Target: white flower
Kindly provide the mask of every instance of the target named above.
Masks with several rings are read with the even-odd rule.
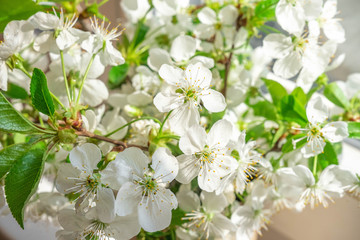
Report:
[[[271,57],[277,59],[273,67],[274,74],[284,78],[289,78],[294,77],[303,67],[303,69],[311,79],[306,81],[313,83],[318,76],[324,72],[330,60],[331,54],[334,50],[332,45],[328,44],[321,47],[317,45],[317,41],[316,38],[305,37],[300,35],[286,36],[282,34],[274,33],[266,36],[263,43],[266,53]],[[304,78],[306,76],[302,76],[300,79]],[[308,92],[308,89],[304,90]]]
[[[230,183],[234,182],[235,191],[242,194],[247,184],[253,176],[257,170],[254,165],[260,162],[262,158],[261,154],[254,150],[256,143],[255,141],[250,141],[246,143],[245,136],[246,138],[246,132],[242,131],[238,138],[236,143],[233,144],[232,154],[234,155],[238,163],[238,167],[222,180],[221,187],[216,190],[217,194],[218,193],[222,192],[226,187]]]
[[[177,157],[180,168],[179,173],[176,180],[184,184],[189,183],[197,176],[199,187],[203,190],[210,192],[212,192],[218,188],[221,182],[221,179],[231,173],[238,166],[236,161],[230,154],[228,145],[232,131],[232,124],[226,120],[218,120],[212,127],[209,133],[207,134],[204,129],[198,125],[194,125],[180,138],[179,145],[180,148],[184,154]]]
[[[311,208],[313,208],[319,204],[321,204],[326,208],[328,205],[328,201],[334,202],[333,198],[335,197],[339,198],[343,196],[344,190],[342,186],[340,181],[336,178],[336,174],[334,173],[333,169],[336,165],[331,165],[324,169],[320,176],[317,182],[310,170],[306,166],[299,165],[292,168],[294,172],[297,177],[298,184],[294,184],[293,187],[298,187],[302,188],[302,192],[298,204],[303,205],[310,203]]]
[[[140,227],[137,221],[137,217],[135,214],[124,217],[115,216],[114,205],[115,199],[112,191],[110,190],[101,195],[97,203],[96,207],[91,208],[85,215],[80,214],[70,209],[65,209],[59,212],[59,221],[63,229],[56,233],[58,240],[69,240],[78,239],[83,240],[88,239],[111,240],[115,239],[124,240],[130,239],[138,234],[140,230]]]
[[[121,54],[117,49],[112,46],[112,41],[117,39],[121,35],[123,30],[118,32],[118,28],[114,28],[109,31],[108,29],[110,25],[110,22],[106,27],[104,19],[100,25],[98,21],[94,16],[94,20],[91,20],[91,26],[94,33],[93,35],[90,35],[88,39],[82,42],[81,47],[91,54],[99,54],[101,63],[105,66],[110,65],[114,66],[123,64],[125,61]]]
[[[349,192],[351,195],[360,199],[360,176],[349,170],[344,169],[339,166],[334,166],[332,169],[336,179],[340,181],[345,191]]]
[[[151,131],[159,129],[160,125],[152,120],[139,120],[141,121],[137,121],[132,124],[131,123],[130,135],[130,139],[128,139],[128,143],[130,144],[134,144],[142,146],[148,146],[149,138],[150,133],[151,135]]]
[[[321,0],[313,0],[309,1],[305,0],[280,0],[276,7],[276,15],[277,21],[283,29],[290,33],[294,34],[298,34],[302,32],[305,26],[305,21],[317,18],[319,16],[322,9],[322,5],[323,1]]]
[[[34,26],[36,28],[42,31],[35,39],[34,46],[33,46],[35,50],[40,52],[45,53],[49,51],[57,53],[58,52],[57,48],[61,50],[67,49],[85,36],[87,36],[87,33],[85,33],[80,30],[73,28],[77,20],[75,13],[72,18],[65,18],[62,8],[61,10],[59,19],[54,8],[54,14],[39,12],[32,16],[29,20]]]
[[[124,0],[119,2],[122,9],[125,13],[127,17],[127,19],[133,23],[139,22],[138,21],[138,20],[144,17],[146,13],[150,8],[150,5],[148,1],[138,0]]]
[[[234,232],[236,228],[234,224],[226,217],[221,213],[229,204],[228,203],[225,196],[222,194],[217,195],[214,193],[210,193],[203,191],[201,192],[200,197],[189,189],[186,189],[186,185],[182,185],[177,195],[179,202],[179,207],[186,212],[185,216],[181,219],[187,221],[182,226],[188,230],[196,232],[197,238],[195,239],[206,239],[220,237],[218,238],[224,239],[226,235],[230,232]]]
[[[196,27],[194,32],[199,38],[203,39],[207,39],[211,37],[221,30],[228,31],[234,27],[234,24],[238,16],[238,10],[232,5],[227,5],[221,9],[217,15],[215,11],[208,7],[204,7],[197,15],[200,22]],[[222,38],[221,32],[215,37],[218,38],[218,37]]]
[[[264,185],[261,181],[257,181],[254,185],[251,194],[247,197],[244,205],[238,207],[233,213],[231,217],[231,221],[237,226],[236,240],[251,239],[255,231],[261,234],[260,230],[263,228],[267,229],[266,224],[270,221],[269,219],[272,213],[271,210],[265,208],[264,203],[266,197],[267,191]]]
[[[157,12],[164,16],[171,16],[175,15],[183,8],[184,8],[188,7],[190,0],[154,0],[153,3],[154,6]]]
[[[173,110],[169,118],[169,123],[173,132],[181,133],[188,129],[191,126],[199,123],[200,117],[198,110],[200,102],[202,102],[205,108],[211,112],[220,112],[225,109],[226,105],[224,96],[220,93],[210,88],[210,84],[212,77],[210,70],[206,68],[200,63],[188,65],[185,71],[181,69],[164,64],[161,67],[159,74],[165,81],[169,85],[154,97],[154,104],[160,112],[168,112]]]
[[[343,28],[339,22],[341,20],[339,19],[334,18],[337,13],[337,0],[327,0],[325,3],[320,16],[316,19],[309,22],[309,28],[310,34],[314,35],[315,36],[319,36],[320,34],[320,29],[322,28],[325,35],[329,40],[332,40],[338,43],[343,43],[345,40],[345,32]]]
[[[317,155],[323,152],[323,150],[326,144],[326,140],[332,143],[339,142],[348,137],[347,123],[342,121],[332,122],[328,123],[324,125],[325,121],[328,116],[328,111],[327,107],[320,96],[316,97],[313,97],[308,103],[306,110],[307,117],[309,121],[308,127],[304,128],[295,128],[302,131],[306,131],[306,136],[297,140],[293,140],[294,148],[296,147],[296,143],[300,141],[305,138],[307,138],[307,143],[301,150],[305,158]]]
[[[134,212],[138,212],[138,219],[140,224],[143,229],[149,232],[159,231],[169,226],[171,219],[171,210],[177,208],[177,200],[175,196],[170,190],[165,188],[167,184],[171,182],[177,174],[178,170],[178,164],[176,158],[172,156],[169,150],[165,148],[158,148],[152,156],[151,171],[148,167],[149,159],[139,148],[129,148],[118,154],[115,161],[111,162],[112,166],[107,166],[113,169],[113,174],[117,174],[121,178],[122,185],[116,197],[116,213],[120,216],[126,216]]]
[[[3,36],[4,38],[4,42],[0,44],[0,89],[6,91],[7,91],[8,73],[9,68],[6,62],[10,57],[15,56],[18,60],[22,60],[20,53],[23,49],[27,47],[33,40],[33,29],[32,25],[28,23],[30,22],[24,21],[12,21],[7,24],[4,30]]]
[[[61,193],[66,194],[70,193],[79,194],[78,200],[78,204],[85,204],[92,203],[100,192],[108,190],[105,188],[101,182],[101,175],[94,170],[98,169],[97,165],[101,159],[101,152],[99,148],[95,145],[90,143],[86,143],[82,145],[77,147],[76,147],[70,152],[69,159],[72,164],[64,163],[59,167],[57,176],[56,185],[57,190]]]
[[[205,67],[210,68],[214,67],[214,59],[202,56],[194,56],[197,48],[197,40],[190,36],[185,35],[181,35],[176,37],[173,41],[170,49],[170,53],[164,49],[158,48],[153,48],[149,50],[149,56],[147,62],[150,68],[155,71],[159,71],[160,67],[164,64],[172,65],[174,66],[179,65],[190,64],[194,64],[198,62],[202,62]]]

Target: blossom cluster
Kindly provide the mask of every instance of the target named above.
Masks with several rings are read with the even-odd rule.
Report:
[[[328,82],[327,72],[337,68],[343,60],[343,54],[335,58],[337,46],[345,41],[345,34],[337,16],[337,0],[288,0],[204,1],[199,5],[191,5],[188,0],[121,0],[120,5],[127,18],[126,29],[120,25],[114,28],[106,18],[88,17],[90,6],[78,17],[78,10],[54,7],[52,12],[37,12],[27,19],[10,21],[5,28],[0,49],[0,86],[1,92],[0,143],[0,206],[5,214],[8,207],[21,226],[23,220],[16,216],[19,210],[12,204],[14,173],[22,165],[24,174],[35,170],[20,164],[42,147],[29,147],[45,142],[43,162],[37,167],[41,176],[40,186],[48,182],[53,188],[45,193],[39,188],[22,202],[25,219],[49,221],[60,228],[56,235],[58,239],[131,239],[136,236],[151,239],[168,235],[172,239],[250,239],[269,223],[272,215],[285,208],[301,212],[307,205],[324,207],[347,194],[360,200],[360,176],[340,165],[341,143],[347,138],[360,138],[360,74],[352,74],[346,82]],[[23,131],[17,120],[6,121],[8,117],[21,117],[21,124],[30,124],[39,132]],[[277,22],[278,29],[271,27],[267,22]],[[35,182],[29,189],[36,188],[39,181]]]

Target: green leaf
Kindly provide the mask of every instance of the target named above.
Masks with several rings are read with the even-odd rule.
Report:
[[[284,119],[285,120],[289,122],[295,122],[303,126],[307,124],[307,118],[306,114],[305,105],[301,104],[301,103],[296,97],[292,95],[288,95],[281,100],[281,112]]]
[[[180,226],[185,222],[181,219],[184,217],[185,217],[186,212],[181,209],[178,206],[178,208],[172,211],[171,227],[172,226]]]
[[[296,87],[291,94],[292,95],[299,101],[299,103],[305,106],[307,103],[307,95],[306,95],[301,87]]]
[[[282,98],[288,95],[286,89],[279,83],[273,80],[265,79],[261,79],[264,81],[267,88],[272,98],[274,104],[278,106],[280,103]]]
[[[23,100],[28,98],[28,92],[27,94],[26,90],[19,86],[9,82],[7,91],[5,92],[6,96],[7,96],[14,99],[21,99]]]
[[[166,145],[170,150],[174,156],[178,156],[184,153],[180,150],[180,149],[178,145],[175,145],[169,142],[167,143],[166,144]]]
[[[131,44],[131,48],[134,49],[142,42],[145,38],[146,33],[148,32],[150,28],[143,23],[143,21],[139,21],[137,25],[136,31],[133,39]]]
[[[109,72],[109,84],[110,88],[114,88],[120,86],[125,81],[129,68],[129,64],[125,62],[124,64],[112,67]]]
[[[265,129],[263,121],[262,123],[255,126],[247,130],[246,135],[246,141],[257,139],[265,133]]]
[[[270,19],[275,17],[275,7],[279,0],[264,0],[260,2],[259,2],[255,8],[255,16],[259,18],[265,18]]]
[[[341,107],[345,109],[349,109],[350,105],[350,103],[348,99],[343,92],[338,86],[336,83],[332,83],[327,85],[326,85],[324,89],[324,95],[332,102],[336,105]]]
[[[43,7],[45,6],[40,6],[35,3],[34,1],[30,0],[0,0],[0,32],[4,31],[5,27],[10,21],[17,20],[23,20],[27,19],[34,14],[39,11],[45,8]]]
[[[42,141],[34,146],[28,151],[19,159],[15,163],[10,170],[5,179],[5,191],[7,202],[13,216],[21,227],[24,228],[24,212],[25,206],[33,194],[36,190],[41,176],[44,164],[44,159],[45,145]]]
[[[286,143],[282,146],[282,152],[284,153],[288,153],[303,146],[307,143],[307,138],[305,137],[306,135],[305,133],[301,133],[288,138]],[[294,148],[293,140],[297,140],[301,138],[305,138],[296,143],[296,145],[295,149]]]
[[[261,116],[262,116],[269,120],[273,120],[276,121],[277,119],[277,110],[275,106],[271,103],[267,101],[260,101],[250,107],[252,107],[254,111],[254,115]]]
[[[360,122],[350,122],[346,123],[348,124],[348,129],[349,137],[351,138],[355,138],[360,139]]]
[[[12,166],[17,160],[23,156],[26,151],[30,148],[30,145],[24,143],[22,144],[15,144],[7,147],[0,151],[0,179],[10,170]]]
[[[47,84],[47,80],[45,74],[39,69],[35,68],[33,71],[30,87],[31,96],[32,102],[35,108],[40,112],[49,116],[53,116],[55,111],[55,107],[49,90],[48,89]]]
[[[39,129],[34,126],[31,122],[26,119],[17,111],[13,108],[13,107],[4,96],[0,91],[0,130],[7,132],[14,133],[12,132],[25,133],[32,133],[39,132]]]
[[[276,132],[271,142],[271,149],[274,146],[283,135],[286,131],[286,127],[285,129],[284,125],[280,124],[279,128]]]

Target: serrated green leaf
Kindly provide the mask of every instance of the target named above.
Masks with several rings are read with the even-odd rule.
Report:
[[[22,87],[15,85],[17,84],[10,83],[9,82],[7,91],[5,92],[6,96],[7,96],[14,99],[21,99],[23,100],[28,98],[28,94],[25,89],[22,88]]]
[[[350,107],[350,103],[348,99],[343,92],[338,86],[337,83],[333,83],[326,85],[324,89],[324,95],[332,102],[336,105],[345,109],[347,109]]]
[[[22,143],[24,144],[15,144],[7,147],[0,151],[0,179],[9,171],[14,163],[25,154],[25,152],[30,148],[29,144]]]
[[[114,88],[120,86],[125,80],[129,69],[129,65],[128,63],[124,63],[124,64],[112,67],[109,72],[109,84],[110,88]]]
[[[13,132],[24,133],[34,133],[39,132],[39,129],[34,126],[31,122],[26,119],[17,111],[13,108],[13,107],[4,96],[0,91],[0,130],[13,133]]]
[[[355,138],[360,139],[360,122],[350,122],[346,123],[348,124],[348,129],[349,137],[351,138]]]
[[[35,108],[40,112],[49,116],[53,116],[55,111],[55,107],[49,90],[48,91],[47,80],[45,74],[39,69],[35,68],[33,71],[30,87],[31,96],[32,102]]]
[[[263,79],[268,90],[272,98],[274,104],[278,106],[280,103],[282,98],[288,95],[286,89],[279,83],[273,80],[265,79]]]
[[[25,20],[37,12],[45,8],[43,7],[45,6],[40,6],[35,3],[34,1],[30,0],[0,0],[0,32],[3,32],[6,26],[10,21],[17,20]]]
[[[5,192],[8,205],[13,216],[21,227],[24,228],[24,210],[26,205],[30,198],[36,190],[42,173],[44,162],[43,158],[45,151],[45,144],[41,142],[34,146],[24,154],[21,158],[17,160],[11,168],[5,179]]]

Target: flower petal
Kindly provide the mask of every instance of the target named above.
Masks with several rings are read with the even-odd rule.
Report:
[[[72,165],[82,171],[86,171],[88,173],[92,173],[93,169],[97,169],[97,164],[100,162],[101,158],[101,152],[99,148],[94,144],[90,143],[86,143],[82,145],[74,148],[70,153],[69,158]]]
[[[347,123],[342,121],[338,121],[336,122],[332,122],[325,125],[321,130],[321,131],[326,139],[333,143],[342,141],[343,140],[349,136]]]
[[[201,198],[202,205],[206,210],[208,212],[222,212],[226,206],[228,206],[229,203],[228,203],[226,198],[224,194],[222,194],[216,195],[215,193],[211,193],[203,191],[202,191],[200,195],[200,200]]]
[[[213,112],[221,112],[226,109],[226,104],[225,97],[219,92],[212,89],[207,89],[209,90],[202,91],[200,96],[202,103],[203,101],[204,106],[208,111]]]
[[[179,143],[179,147],[181,151],[187,155],[195,154],[197,152],[203,151],[202,150],[206,144],[206,136],[207,136],[206,132],[204,128],[197,124],[192,126],[191,126],[187,132],[180,138]]]
[[[281,77],[285,78],[289,78],[293,77],[298,73],[302,66],[302,62],[301,55],[294,51],[291,51],[288,55],[283,58],[277,60],[274,65],[273,69],[275,74]]]
[[[132,169],[132,172],[138,176],[142,178],[144,171],[145,173],[148,169],[149,159],[143,152],[143,151],[138,148],[134,147],[130,147],[119,153],[116,157],[115,161],[119,161],[126,166],[127,166]]]
[[[208,145],[210,148],[215,147],[225,147],[228,143],[232,135],[233,129],[233,125],[227,120],[223,119],[218,121],[212,126],[207,136],[207,141]]]
[[[163,64],[160,68],[159,73],[160,77],[164,79],[168,84],[175,86],[181,82],[184,78],[184,73],[182,69],[175,67],[172,66],[167,64]]]
[[[216,15],[215,11],[208,7],[204,7],[197,15],[201,23],[209,25],[212,25],[216,23]]]
[[[277,21],[283,29],[290,33],[294,34],[298,34],[302,32],[304,28],[305,24],[305,16],[304,11],[300,4],[298,3],[294,3],[296,4],[291,3],[286,0],[280,0],[276,7],[276,15]]]
[[[159,71],[160,67],[164,64],[172,65],[172,61],[168,52],[165,50],[158,48],[153,48],[149,50],[149,56],[147,60],[147,62],[150,68],[155,71]]]
[[[178,156],[177,159],[179,163],[179,171],[177,177],[176,175],[176,180],[181,183],[183,184],[187,184],[191,182],[198,174],[200,170],[200,165],[196,162],[198,162],[198,159],[193,155],[186,155],[185,154]]]
[[[184,61],[188,60],[193,56],[194,56],[196,49],[196,39],[187,35],[181,35],[174,39],[170,51],[170,56],[176,61]]]
[[[151,168],[155,171],[154,176],[154,178],[163,183],[169,183],[173,180],[174,180],[178,173],[179,167],[179,165],[177,159],[173,156],[168,148],[161,147],[156,150],[152,156],[152,161]]]
[[[219,18],[222,23],[226,25],[233,25],[235,22],[238,16],[238,11],[236,7],[232,5],[228,5],[224,7],[219,11]]]
[[[322,98],[323,97],[317,96],[313,97],[312,97],[308,103],[306,109],[306,114],[309,122],[313,124],[321,123],[325,121],[328,117],[328,108],[327,106],[324,102]]]
[[[137,188],[137,187],[138,186],[131,182],[126,182],[128,183],[123,184],[121,188],[119,190],[116,197],[115,204],[116,214],[120,216],[126,216],[134,212],[139,204],[140,200],[141,200],[142,190],[141,188]]]

